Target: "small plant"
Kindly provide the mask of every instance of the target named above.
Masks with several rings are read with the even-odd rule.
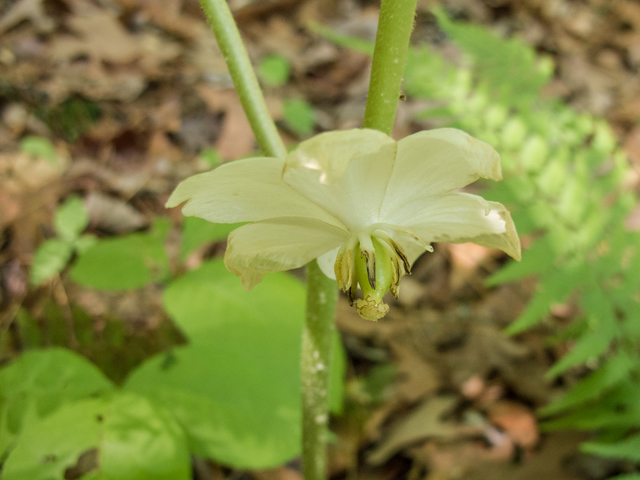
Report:
[[[57,209],[54,216],[54,228],[57,236],[42,243],[35,254],[31,268],[30,279],[32,285],[39,286],[50,280],[63,270],[75,252],[83,253],[95,243],[96,239],[91,235],[81,235],[89,223],[89,218],[83,202],[78,196],[71,196],[61,205]],[[38,144],[30,142],[32,150]],[[40,152],[42,148],[38,147],[36,151]]]
[[[267,56],[261,60],[258,66],[258,74],[265,84],[272,86],[280,86],[286,84],[290,76],[291,67],[287,59],[281,55],[275,54]]]
[[[316,123],[314,110],[308,102],[298,99],[288,99],[283,102],[283,113],[286,126],[299,136],[303,138],[312,134]]]

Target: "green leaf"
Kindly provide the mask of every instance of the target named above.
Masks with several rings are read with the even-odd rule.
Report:
[[[616,332],[613,328],[607,331],[600,328],[592,331],[578,339],[569,353],[565,355],[549,369],[545,376],[548,378],[554,378],[563,373],[570,368],[584,363],[591,359],[596,359],[607,350]]]
[[[181,257],[183,262],[189,254],[202,245],[206,243],[210,243],[225,239],[231,231],[245,224],[246,223],[224,224],[215,224],[197,217],[185,217],[183,224],[183,231],[181,251]]]
[[[207,163],[212,169],[218,166],[222,163],[222,159],[216,149],[212,148],[204,148],[200,153],[199,157]]]
[[[267,56],[261,60],[258,66],[258,73],[265,84],[272,86],[279,86],[283,85],[287,82],[290,75],[290,65],[288,60],[281,55],[274,54]]]
[[[55,211],[54,224],[56,232],[60,238],[70,243],[77,239],[80,234],[87,226],[89,222],[89,217],[83,202],[78,196],[71,196]]]
[[[564,268],[547,273],[541,280],[538,286],[538,290],[525,309],[521,316],[504,331],[509,335],[514,335],[524,331],[536,324],[549,312],[550,305],[555,302],[562,302],[571,293],[584,282],[588,272],[588,265],[582,264],[572,268],[565,265]]]
[[[586,442],[581,445],[581,451],[589,454],[612,458],[624,459],[636,462],[640,462],[640,433],[621,441],[612,443]]]
[[[315,115],[313,109],[310,104],[303,100],[295,99],[288,99],[283,102],[283,113],[285,121],[288,127],[299,136],[305,136],[309,135],[313,132],[315,124]]]
[[[544,408],[540,409],[539,413],[544,416],[549,416],[583,403],[602,394],[622,381],[629,375],[634,365],[633,361],[628,355],[620,351],[617,355],[607,361],[606,363],[593,373],[573,386],[569,392]]]
[[[127,382],[126,388],[150,397],[172,412],[188,434],[191,449],[195,454],[240,468],[270,468],[281,464],[300,453],[300,344],[305,304],[305,289],[298,280],[285,274],[271,274],[248,294],[242,287],[238,279],[227,271],[221,260],[214,260],[173,282],[164,293],[165,308],[190,340],[190,345],[153,358],[134,371]],[[341,384],[344,372],[344,360],[340,349],[335,349],[332,385]],[[342,393],[333,389],[333,407],[340,405],[334,398]]]
[[[95,236],[87,234],[88,235],[82,235],[74,241],[73,246],[80,255],[84,253],[96,244],[98,240]]]
[[[53,144],[48,139],[37,136],[25,136],[20,143],[20,151],[32,156],[46,159],[51,163],[56,163],[57,157],[57,153]]]
[[[16,315],[16,325],[18,330],[20,342],[24,349],[29,349],[42,346],[43,344],[42,332],[37,320],[30,315],[24,308],[20,307]]]
[[[120,393],[104,398],[82,400],[66,404],[48,417],[28,422],[16,446],[7,459],[3,472],[3,480],[61,480],[65,478],[65,470],[77,464],[79,455],[97,449],[97,471],[87,478],[129,480],[191,480],[191,464],[184,433],[171,415],[145,398],[129,393]]]
[[[73,247],[64,240],[56,239],[49,239],[41,244],[35,254],[31,268],[30,275],[30,281],[32,285],[38,286],[43,284],[61,272],[65,267],[73,252]]]
[[[540,427],[545,430],[570,429],[591,430],[614,429],[621,429],[625,430],[630,427],[640,425],[640,405],[637,400],[640,395],[640,389],[630,377],[612,390],[593,401],[555,419],[543,422]]]
[[[122,290],[138,288],[155,281],[161,281],[169,275],[169,267],[168,258],[163,243],[165,231],[163,235],[157,234],[132,234],[125,237],[101,240],[82,254],[71,270],[71,278],[75,281],[84,285],[98,289],[111,290]]]
[[[527,46],[520,38],[502,39],[484,27],[461,22],[455,22],[450,19],[442,8],[435,8],[431,10],[436,17],[439,25],[446,34],[466,52],[472,57],[478,74],[491,88],[497,99],[508,104],[512,104],[526,108],[539,99],[541,89],[550,79],[553,72],[553,63],[537,60],[534,50]]]
[[[321,35],[338,45],[346,47],[369,55],[373,55],[374,47],[374,43],[370,41],[366,41],[361,39],[340,34],[334,30],[319,23],[312,22],[308,27],[312,31]]]
[[[518,262],[513,261],[509,263],[503,268],[492,275],[485,281],[488,286],[493,286],[527,277],[533,275],[544,273],[553,267],[555,259],[555,254],[544,238],[537,241],[528,249],[524,251],[522,261]]]
[[[66,402],[100,392],[111,390],[114,386],[99,370],[95,365],[72,351],[56,348],[44,350],[34,350],[23,354],[15,361],[0,370],[0,424],[5,427],[4,435],[0,435],[0,458],[19,434],[28,408],[32,408],[34,415],[41,417],[47,415]]]

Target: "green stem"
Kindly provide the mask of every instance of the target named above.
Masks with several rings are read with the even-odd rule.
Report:
[[[314,259],[307,267],[307,279],[308,285],[306,322],[303,331],[301,365],[302,381],[303,449],[302,447],[303,475],[304,480],[324,480],[326,476],[326,439],[328,416],[328,403],[329,381],[331,368],[333,337],[335,329],[335,309],[337,298],[336,282],[325,276]]]
[[[259,146],[264,154],[275,157],[284,157],[287,152],[285,146],[269,113],[262,93],[233,16],[225,0],[200,0],[201,5],[211,25],[233,81],[248,120],[256,137]]]
[[[417,0],[382,0],[373,58],[371,79],[364,118],[363,127],[375,129],[390,134],[393,126],[400,92],[402,79],[408,51],[409,41],[414,22]]]
[[[323,274],[314,260],[307,266],[307,314],[303,332],[301,362],[301,377],[303,430],[303,467],[305,480],[324,480],[326,467],[325,451],[328,414],[328,386],[331,368],[333,335],[337,292],[336,283]],[[286,149],[268,112],[264,99],[234,20],[225,0],[200,0],[223,54],[245,112],[260,146],[265,154],[278,157],[286,156]]]

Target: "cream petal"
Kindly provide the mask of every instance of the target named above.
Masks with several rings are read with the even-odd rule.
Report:
[[[211,171],[190,177],[179,184],[166,203],[166,207],[174,207],[186,201],[182,211],[185,216],[196,216],[215,223],[230,223],[258,221],[270,218],[294,216],[314,218],[341,228],[340,222],[321,208],[296,192],[282,180],[283,159],[273,158],[251,158],[230,162]]]
[[[500,249],[517,260],[521,258],[520,242],[509,212],[502,204],[495,202],[488,202],[479,196],[457,192],[444,195],[419,198],[405,205],[397,211],[394,220],[395,224],[405,227],[415,233],[426,243],[435,242],[444,242],[461,243],[472,242],[490,248]]]
[[[339,246],[331,250],[320,256],[317,259],[318,264],[323,273],[328,277],[335,280],[336,279],[335,272],[335,264],[338,252],[340,250],[340,246]]]
[[[447,128],[419,132],[404,138],[398,142],[397,156],[381,212],[381,221],[389,221],[395,211],[408,201],[426,196],[440,195],[465,186],[482,177],[494,180],[502,179],[500,160],[499,154],[489,145],[459,130]]]
[[[297,217],[286,217],[266,220],[243,226],[233,231],[228,238],[228,245],[224,260],[228,270],[239,276],[245,289],[250,290],[261,281],[265,274],[300,267],[344,243],[348,237],[348,231],[316,219]]]
[[[391,173],[396,152],[397,143],[385,134],[374,130],[356,129],[352,130],[325,133],[301,143],[299,147],[287,157],[283,175],[284,181],[300,194],[321,207],[339,220],[351,230],[357,230],[377,222],[382,202]]]
[[[320,182],[329,184],[339,180],[343,176],[351,162],[355,159],[376,153],[384,145],[395,144],[394,140],[380,131],[369,129],[352,129],[322,133],[310,139],[300,143],[298,147],[286,157],[285,168],[285,175],[288,170],[302,168],[314,170],[321,172]]]

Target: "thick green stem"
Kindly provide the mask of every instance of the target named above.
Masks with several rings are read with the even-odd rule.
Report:
[[[200,0],[201,5],[211,25],[233,81],[248,120],[256,137],[259,146],[264,154],[275,157],[284,157],[287,151],[266,106],[263,95],[231,12],[225,0]]]
[[[307,266],[307,279],[308,285],[306,322],[303,331],[301,364],[302,380],[303,445],[302,452],[304,480],[324,480],[326,476],[326,439],[328,416],[328,403],[329,381],[333,355],[332,349],[335,326],[335,309],[337,298],[337,286],[335,281],[330,279],[323,274],[315,260]]]
[[[307,272],[308,285],[306,322],[303,331],[301,369],[302,383],[303,431],[303,468],[305,480],[325,480],[326,472],[325,450],[328,416],[328,391],[332,354],[332,342],[337,294],[336,283],[322,273],[315,260],[308,265]],[[364,122],[364,126],[390,133],[394,120],[417,0],[382,0],[380,19],[374,54],[372,76]],[[224,56],[244,109],[261,149],[267,155],[281,157],[286,156],[286,149],[269,114],[261,91],[232,15],[225,0],[200,0]]]
[[[372,70],[369,90],[364,118],[363,127],[375,129],[390,134],[393,126],[400,93],[402,78],[406,61],[410,37],[414,22],[417,0],[382,0],[373,58]]]
[[[303,331],[301,363],[303,422],[303,467],[305,480],[324,480],[326,467],[325,451],[328,414],[328,385],[330,377],[337,287],[336,282],[326,277],[318,267],[317,262],[313,261],[307,267],[307,314]],[[245,112],[260,146],[264,153],[271,156],[283,157],[287,154],[286,149],[269,114],[262,94],[234,20],[225,0],[200,0],[223,54]]]

